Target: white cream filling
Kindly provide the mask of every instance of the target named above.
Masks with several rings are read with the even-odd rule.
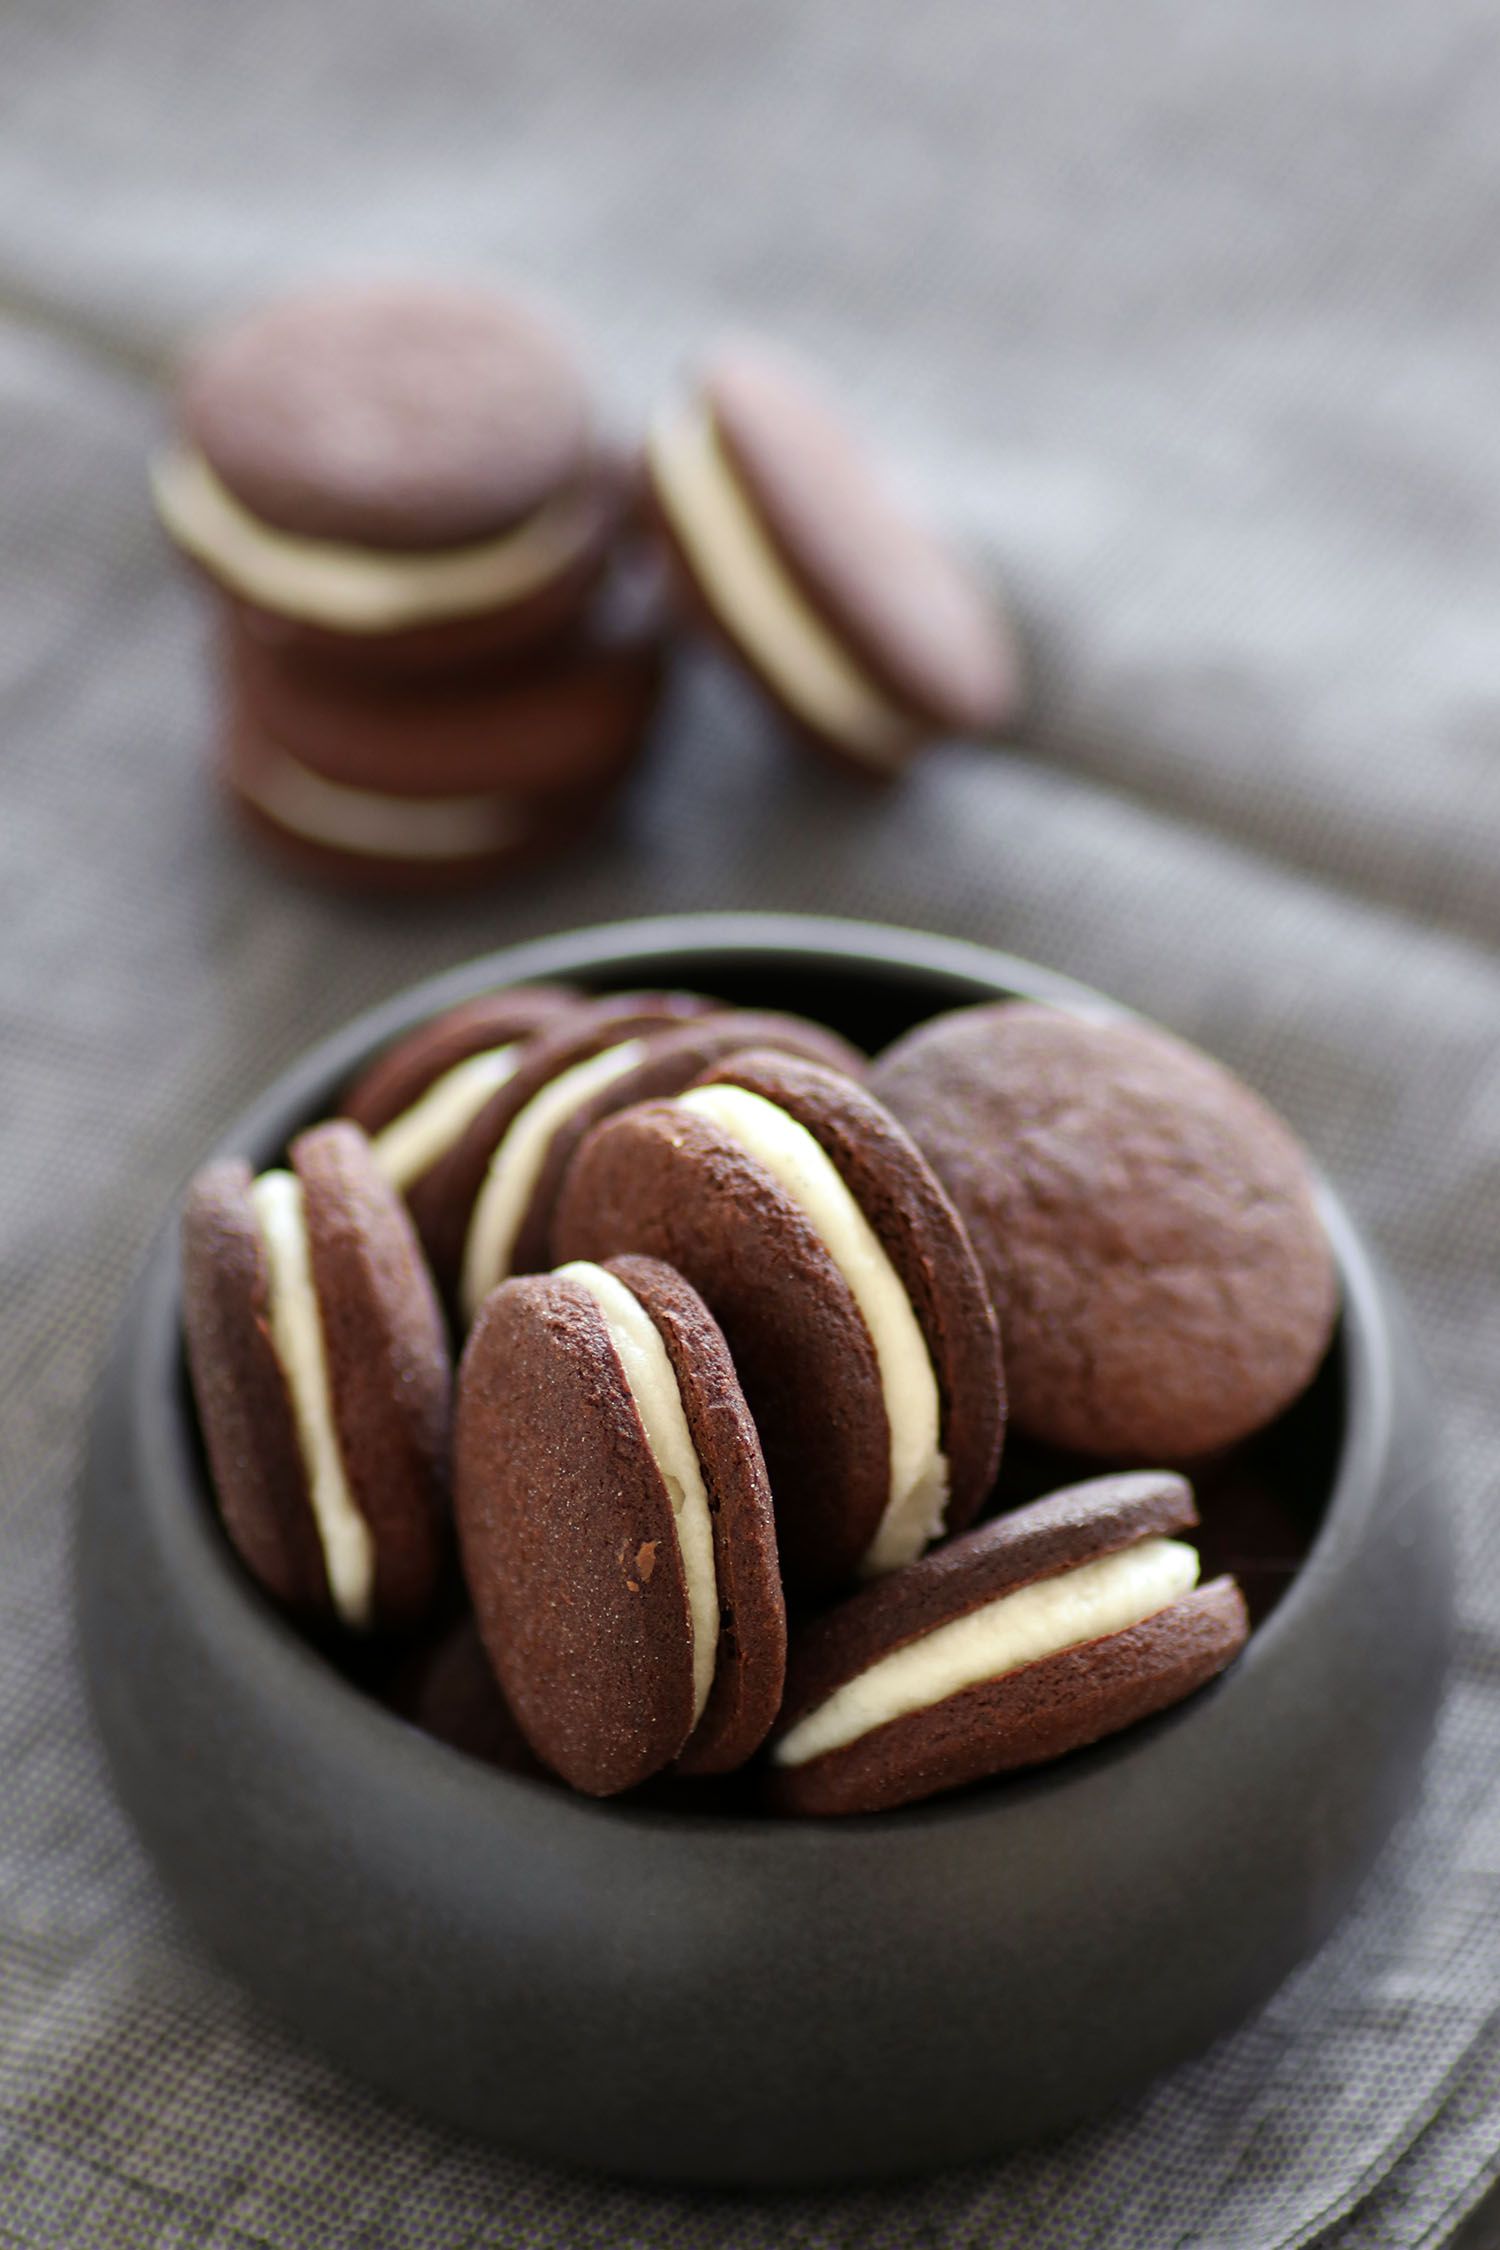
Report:
[[[384,550],[309,538],[282,531],[262,521],[237,500],[196,450],[182,449],[167,453],[153,464],[152,479],[157,511],[171,538],[244,598],[278,614],[345,633],[373,635],[477,613],[520,599],[555,578],[575,559],[589,536],[590,499],[576,490],[554,500],[499,537],[440,552]]]
[[[602,1312],[669,1498],[687,1591],[692,1634],[694,1727],[702,1716],[715,1676],[720,1620],[720,1602],[715,1563],[712,1521],[700,1460],[689,1429],[677,1379],[663,1341],[648,1311],[622,1281],[591,1262],[577,1261],[557,1269],[557,1277],[576,1281],[589,1290]]]
[[[346,1475],[334,1416],[324,1334],[312,1273],[302,1183],[293,1173],[273,1169],[253,1181],[251,1197],[269,1268],[269,1312],[272,1341],[290,1393],[298,1442],[334,1605],[344,1624],[366,1628],[372,1620],[376,1553],[371,1532],[356,1503]]]
[[[402,1194],[453,1148],[493,1093],[513,1075],[519,1058],[519,1044],[513,1043],[471,1055],[435,1079],[414,1103],[375,1135],[370,1145],[377,1164],[391,1186]]]
[[[938,1384],[923,1334],[905,1289],[846,1183],[811,1133],[779,1107],[745,1088],[716,1084],[693,1089],[678,1098],[679,1106],[711,1119],[774,1178],[808,1219],[850,1290],[874,1346],[889,1430],[890,1468],[887,1506],[861,1567],[865,1575],[881,1574],[914,1559],[941,1529],[949,1491],[948,1463],[940,1445],[941,1411]]]
[[[468,1224],[460,1289],[466,1317],[472,1321],[488,1293],[508,1276],[515,1242],[554,1135],[574,1112],[596,1092],[639,1062],[644,1050],[641,1040],[632,1040],[607,1049],[555,1076],[518,1112],[495,1149]]]
[[[1188,1592],[1197,1582],[1200,1558],[1191,1546],[1165,1537],[1152,1537],[1061,1574],[1028,1584],[928,1633],[877,1662],[838,1689],[787,1732],[773,1753],[776,1764],[797,1767],[844,1747],[880,1726],[1065,1650],[1125,1630],[1155,1615]]]
[[[249,772],[234,771],[234,786],[242,796],[282,827],[308,840],[357,854],[432,861],[480,856],[518,842],[532,825],[524,808],[511,796],[494,793],[429,798],[386,795],[330,781],[279,749]]]
[[[714,611],[793,710],[808,724],[876,767],[888,767],[901,760],[916,733],[912,722],[853,660],[810,605],[779,558],[721,445],[707,410],[697,407],[658,419],[647,441],[656,492]]]

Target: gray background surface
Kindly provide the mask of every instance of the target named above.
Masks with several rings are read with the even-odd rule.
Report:
[[[903,2245],[1416,2243],[1441,2240],[1500,2159],[1500,1534],[1496,1527],[1500,1343],[1500,165],[1500,34],[1480,0],[1266,9],[1252,0],[1065,0],[1050,10],[978,0],[396,6],[13,0],[0,27],[0,2044],[0,2241],[230,2250],[561,2243]],[[1109,987],[1242,1067],[1301,1127],[1407,1283],[1440,1385],[1466,1558],[1462,1660],[1423,1806],[1338,1940],[1233,2041],[1102,2126],[1000,2168],[890,2194],[778,2204],[649,2196],[550,2176],[421,2128],[346,2085],[256,2016],[183,1942],[109,1799],[81,1705],[66,1591],[71,1496],[89,1387],[133,1259],[194,1158],[265,1077],[358,1005],[501,939],[636,912],[718,904],[861,912],[1002,943]],[[201,611],[154,536],[142,488],[160,362],[188,328],[293,276],[382,260],[468,265],[537,283],[567,307],[627,428],[697,344],[726,324],[765,326],[819,355],[945,514],[1014,582],[1038,651],[1034,724],[1018,749],[948,749],[879,801],[793,759],[745,694],[704,659],[683,667],[651,767],[618,833],[583,856],[478,903],[380,911],[299,892],[243,854],[204,778],[208,710]]]

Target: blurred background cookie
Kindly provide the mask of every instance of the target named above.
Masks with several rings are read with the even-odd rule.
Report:
[[[566,623],[599,572],[619,519],[619,477],[598,450],[585,380],[569,346],[539,313],[487,285],[402,278],[328,286],[266,305],[201,344],[186,362],[177,390],[177,440],[155,465],[156,502],[167,530],[268,641],[367,669],[442,664],[523,645]]]
[[[262,835],[308,870],[371,887],[422,888],[476,881],[576,840],[609,814],[637,761],[660,695],[664,654],[662,605],[653,576],[637,567],[599,591],[565,634],[521,655],[447,671],[367,676],[270,646],[232,612],[224,636],[222,767],[231,794]]]
[[[867,776],[891,777],[925,742],[944,735],[991,736],[1017,716],[1021,667],[1012,628],[999,602],[907,512],[796,363],[758,344],[727,347],[712,359],[688,400],[659,414],[646,447],[650,500],[674,556],[691,615],[706,619],[794,727],[847,766]]]

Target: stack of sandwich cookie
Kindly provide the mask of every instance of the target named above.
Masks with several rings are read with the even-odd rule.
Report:
[[[485,286],[397,279],[323,288],[268,305],[204,342],[187,360],[178,384],[178,437],[154,471],[158,507],[167,530],[266,640],[359,668],[434,668],[534,642],[569,620],[603,566],[619,505],[618,475],[597,448],[588,393],[569,345],[532,309]]]
[[[634,567],[614,576],[565,633],[511,660],[389,680],[333,667],[270,647],[231,612],[225,627],[225,776],[240,813],[314,874],[405,888],[484,878],[583,835],[607,817],[640,757],[661,690],[665,649],[659,587],[653,573]]]
[[[271,305],[201,346],[181,377],[177,439],[155,468],[156,501],[167,531],[219,589],[227,612],[225,771],[236,803],[256,832],[311,873],[401,888],[479,876],[572,839],[608,807],[641,742],[659,690],[662,648],[655,578],[637,568],[624,595],[604,577],[618,553],[627,500],[620,465],[598,445],[587,391],[568,345],[533,311],[486,287],[391,281],[319,291]]]

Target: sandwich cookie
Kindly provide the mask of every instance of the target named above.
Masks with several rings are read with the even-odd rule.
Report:
[[[1118,1461],[1187,1461],[1243,1439],[1278,1415],[1309,1383],[1329,1343],[1337,1308],[1337,1280],[1307,1161],[1292,1132],[1251,1090],[1215,1061],[1153,1026],[1095,1021],[1036,1004],[994,1003],[951,1012],[915,1028],[875,1061],[870,1083],[918,1141],[965,1219],[1002,1322],[1016,1428],[1043,1442]]]
[[[673,1763],[680,1772],[723,1773],[745,1762],[768,1733],[781,1702],[786,1632],[769,1489],[756,1433],[722,1336],[701,1301],[679,1275],[646,1259],[623,1259],[509,1281],[487,1298],[460,1365],[455,1446],[455,1502],[463,1563],[481,1633],[508,1702],[536,1755],[576,1788],[600,1797],[628,1789]]]
[[[1074,1486],[979,1527],[849,1600],[803,1628],[792,1650],[782,1717],[772,1749],[771,1797],[787,1813],[826,1815],[882,1811],[1081,1748],[1179,1702],[1226,1668],[1246,1642],[1249,1624],[1239,1587],[1225,1576],[1200,1587],[1198,1554],[1178,1536],[1197,1522],[1190,1486],[1171,1474],[1144,1471]]]
[[[857,1571],[878,1574],[910,1561],[939,1533],[968,1523],[992,1487],[1005,1423],[999,1330],[972,1250],[948,1198],[909,1137],[859,1085],[815,1064],[772,1053],[739,1054],[673,1101],[646,1103],[603,1122],[582,1143],[563,1183],[553,1228],[556,1253],[565,1258],[641,1253],[671,1263],[697,1287],[723,1329],[767,1456],[786,1580],[801,1592],[835,1587]]]
[[[346,1091],[340,1108],[370,1136],[375,1161],[388,1181],[405,1197],[421,1236],[427,1240],[430,1218],[428,1189],[433,1172],[491,1096],[514,1076],[530,1037],[559,1025],[583,1000],[578,992],[559,986],[533,986],[485,994],[440,1014],[388,1048]]]
[[[713,1010],[713,1003],[691,993],[622,993],[582,1004],[529,1044],[515,1071],[490,1093],[449,1150],[432,1169],[422,1200],[424,1237],[440,1281],[450,1293],[465,1325],[473,1319],[488,1292],[512,1274],[544,1270],[550,1263],[551,1216],[562,1155],[553,1145],[580,1107],[642,1062],[646,1035]]]
[[[230,713],[222,757],[222,779],[235,815],[257,844],[297,876],[345,890],[391,894],[449,892],[487,883],[565,851],[591,834],[614,807],[614,792],[545,805],[505,790],[456,796],[392,795],[333,782],[285,754],[242,709]]]
[[[715,1065],[751,1048],[800,1057],[852,1078],[862,1078],[868,1059],[840,1035],[806,1019],[773,1011],[727,1009],[647,1034],[641,1041],[641,1058],[635,1067],[609,1080],[571,1114],[553,1137],[548,1159],[550,1213],[573,1156],[596,1124],[628,1107],[682,1093]]]
[[[416,799],[462,804],[480,799],[513,800],[554,816],[613,792],[633,764],[657,704],[663,671],[662,607],[655,580],[636,571],[595,601],[574,629],[539,653],[436,677],[374,679],[279,653],[230,612],[225,637],[230,701],[248,731],[286,763],[334,786],[392,799],[395,813]]]
[[[291,1145],[290,1168],[254,1176],[242,1161],[216,1162],[197,1175],[187,1198],[183,1226],[184,1321],[190,1374],[221,1516],[233,1545],[266,1592],[296,1613],[360,1631],[416,1625],[429,1610],[447,1548],[446,1487],[450,1370],[442,1316],[404,1206],[377,1169],[364,1135],[350,1122],[334,1121],[303,1134]]]
[[[897,504],[838,420],[794,365],[749,345],[723,351],[710,365],[689,402],[664,412],[650,432],[647,451],[648,494],[694,609],[705,615],[786,717],[842,764],[869,776],[890,777],[930,738],[948,735],[992,735],[1014,717],[1019,703],[1019,658],[1010,624],[993,599]]]
[[[269,639],[368,667],[444,663],[533,640],[567,621],[600,571],[624,503],[618,471],[600,466],[585,388],[570,350],[536,312],[484,286],[393,280],[323,289],[268,305],[202,345],[185,366],[178,392],[178,439],[153,472],[157,505],[167,531]]]

